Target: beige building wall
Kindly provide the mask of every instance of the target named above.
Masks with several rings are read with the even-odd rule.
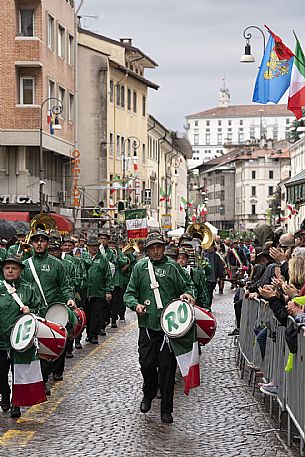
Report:
[[[78,38],[79,48],[79,141],[82,157],[80,179],[81,186],[85,187],[85,206],[91,206],[101,201],[106,208],[114,205],[125,196],[130,205],[141,205],[143,200],[143,191],[148,186],[147,165],[147,134],[148,88],[158,89],[157,85],[144,78],[144,71],[146,67],[153,68],[157,65],[129,43],[117,41],[80,29]],[[120,180],[121,184],[125,183],[129,190],[118,189],[112,193],[111,189],[116,178]]]

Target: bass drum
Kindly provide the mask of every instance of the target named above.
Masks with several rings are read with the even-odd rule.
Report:
[[[163,310],[161,316],[160,322],[163,330],[166,335],[171,338],[178,338],[184,336],[191,328],[194,322],[194,308],[187,301],[179,299],[175,299],[168,304]]]
[[[217,325],[216,320],[212,312],[205,309],[199,307],[196,305],[194,306],[197,334],[198,341],[201,345],[205,345],[210,342],[214,335],[216,331]]]

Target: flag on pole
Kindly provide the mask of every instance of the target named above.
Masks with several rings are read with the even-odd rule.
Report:
[[[274,46],[274,50],[279,60],[288,60],[292,57],[294,56],[293,52],[283,43],[281,38],[274,34],[269,27],[265,25],[265,26],[272,36],[274,40],[275,44]]]
[[[162,187],[160,187],[160,197],[159,201],[161,202],[166,201],[166,194],[164,190],[163,191]]]
[[[275,35],[270,30],[270,35],[258,73],[255,85],[252,102],[266,104],[269,102],[278,103],[290,85],[291,73],[293,62],[293,54],[282,42],[280,38]],[[286,58],[279,58],[280,55]]]
[[[194,324],[188,333],[182,337],[176,338],[175,339],[171,338],[170,343],[176,357],[177,362],[184,380],[184,393],[188,396],[190,389],[200,386],[199,346],[197,339],[196,325]]]
[[[182,211],[186,209],[187,207],[187,201],[182,195],[181,200],[180,207],[180,211]]]
[[[12,404],[15,406],[30,406],[41,403],[47,400],[45,393],[45,386],[42,377],[40,361],[37,355],[37,351],[34,344],[31,348],[24,352],[19,352],[12,350],[13,364],[13,385]]]
[[[296,37],[295,56],[294,62],[292,70],[290,87],[288,103],[288,109],[293,112],[296,118],[298,119],[302,118],[302,107],[305,106],[305,59],[303,51],[299,42]]]

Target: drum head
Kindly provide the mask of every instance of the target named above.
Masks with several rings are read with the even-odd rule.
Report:
[[[165,334],[171,338],[178,338],[183,336],[189,331],[193,324],[194,320],[194,309],[186,300],[176,299],[171,302],[163,309],[161,317],[161,326]]]
[[[60,324],[64,327],[67,325],[69,318],[69,314],[67,309],[65,305],[61,303],[56,303],[51,305],[50,305],[46,312],[45,318],[46,320]]]
[[[12,348],[19,352],[23,352],[30,348],[33,344],[34,339],[37,332],[37,324],[35,316],[32,314],[25,314],[19,318],[12,329],[10,339]]]

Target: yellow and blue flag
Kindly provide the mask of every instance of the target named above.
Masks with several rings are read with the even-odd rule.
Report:
[[[269,102],[278,103],[290,85],[291,74],[293,62],[294,61],[293,54],[289,59],[287,54],[287,58],[281,59],[278,52],[277,45],[274,39],[274,34],[270,32],[270,36],[265,51],[259,70],[256,81],[252,101],[259,103],[266,104]]]

